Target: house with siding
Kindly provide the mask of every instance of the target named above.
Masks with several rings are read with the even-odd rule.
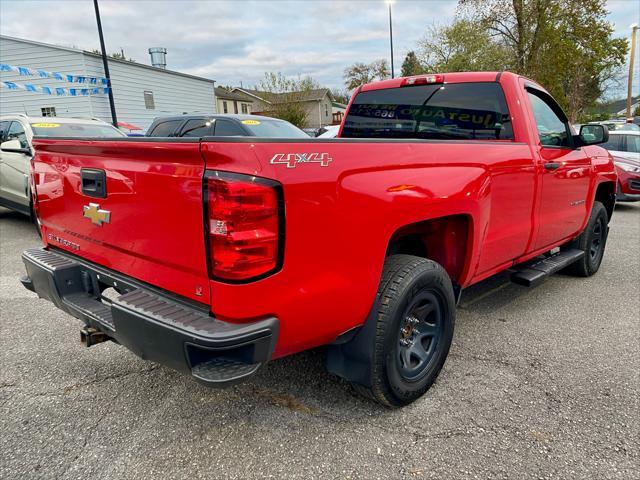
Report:
[[[305,91],[279,94],[272,94],[257,90],[237,87],[232,90],[233,93],[241,93],[248,96],[254,100],[253,113],[260,114],[269,115],[269,111],[273,109],[273,103],[292,101],[301,103],[306,113],[307,124],[306,127],[311,128],[318,128],[333,124],[332,107],[332,98],[330,90],[325,88]]]
[[[195,76],[158,67],[130,61],[109,58],[111,82],[118,121],[133,124],[145,130],[157,116],[193,113],[217,113],[214,80]],[[37,87],[45,86],[70,88],[83,86],[49,78],[40,78],[36,76],[22,76],[13,71],[0,71],[0,114],[25,113],[32,116],[56,116],[97,118],[110,122],[111,118],[108,96],[104,94],[85,96],[59,96],[21,90],[7,90],[2,82],[7,81],[22,84],[32,83]],[[104,73],[101,55],[82,50],[0,35],[0,63],[73,75],[104,77]]]
[[[217,101],[217,109],[218,113],[241,114],[251,114],[254,110],[254,99],[251,97],[240,92],[234,92],[222,87],[215,87],[215,93]]]

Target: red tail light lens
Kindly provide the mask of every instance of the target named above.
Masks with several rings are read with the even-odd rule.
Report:
[[[279,183],[269,180],[250,176],[220,172],[207,172],[205,179],[205,206],[206,216],[205,223],[209,260],[209,271],[212,278],[224,281],[240,282],[260,278],[275,272],[280,267],[283,242],[283,212],[282,191]]]
[[[438,75],[434,75],[418,76],[408,77],[402,80],[401,86],[409,86],[431,84],[435,84],[444,83],[444,75],[436,74]]]

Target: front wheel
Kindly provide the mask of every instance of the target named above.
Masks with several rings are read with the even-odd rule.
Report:
[[[372,361],[372,385],[368,388],[356,385],[360,392],[386,406],[397,407],[411,403],[424,394],[434,382],[446,360],[453,337],[455,314],[454,294],[450,278],[439,264],[424,258],[407,255],[392,255],[386,260],[379,289],[380,306],[378,311]]]
[[[567,267],[564,271],[567,273],[579,276],[587,277],[596,273],[600,267],[604,254],[608,233],[608,215],[606,209],[602,203],[596,201],[593,206],[590,218],[585,229],[581,235],[567,245],[566,248],[576,248],[584,252],[584,256],[578,261]]]

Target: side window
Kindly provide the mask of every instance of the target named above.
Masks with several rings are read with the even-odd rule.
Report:
[[[615,151],[622,151],[622,135],[610,135],[609,140],[605,143],[600,145],[604,148],[608,150]]]
[[[571,147],[569,134],[568,123],[557,114],[555,110],[546,100],[529,90],[528,91],[528,96],[536,122],[541,145],[546,146]],[[554,105],[555,109],[559,107]]]
[[[181,131],[180,136],[183,137],[201,137],[205,136],[212,135],[212,121],[205,118],[199,119],[192,119],[187,121]]]
[[[241,127],[230,121],[226,120],[216,120],[215,125],[215,136],[248,136]]]
[[[223,113],[228,113],[228,106],[227,101],[223,101],[222,104],[223,102]]]
[[[640,153],[640,136],[638,135],[625,135],[626,141],[626,151],[636,153]]]
[[[172,120],[163,122],[157,124],[152,131],[148,133],[148,136],[159,137],[164,137],[173,136],[176,130],[182,122],[182,120]]]
[[[15,139],[19,140],[22,148],[28,148],[29,146],[25,132],[24,127],[18,122],[14,121],[10,125],[7,136],[7,140],[11,140]]]
[[[10,122],[6,121],[2,121],[1,123],[0,121],[0,143],[5,141],[6,136],[9,125]]]

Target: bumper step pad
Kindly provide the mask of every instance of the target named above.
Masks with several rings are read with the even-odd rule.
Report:
[[[207,382],[223,382],[232,381],[238,378],[243,378],[251,375],[257,371],[261,364],[249,364],[222,357],[218,357],[197,365],[192,368],[191,372],[194,377]]]
[[[584,251],[577,249],[572,249],[561,251],[548,257],[541,259],[537,259],[523,264],[511,274],[511,281],[515,283],[528,287],[536,286],[549,276],[563,269],[576,261],[580,260],[585,255]]]
[[[207,305],[191,303],[187,300],[165,294],[157,289],[120,274],[71,255],[43,249],[31,249],[22,254],[28,275],[20,280],[26,288],[35,292],[42,298],[49,300],[62,310],[83,321],[89,330],[102,333],[109,339],[113,339],[142,358],[159,363],[192,376],[200,382],[212,386],[224,386],[243,380],[256,372],[261,365],[271,359],[278,336],[278,321],[274,316],[247,323],[234,323],[222,321],[211,315]],[[117,285],[121,294],[105,299],[101,293],[106,289]],[[100,342],[87,342],[86,346]]]

